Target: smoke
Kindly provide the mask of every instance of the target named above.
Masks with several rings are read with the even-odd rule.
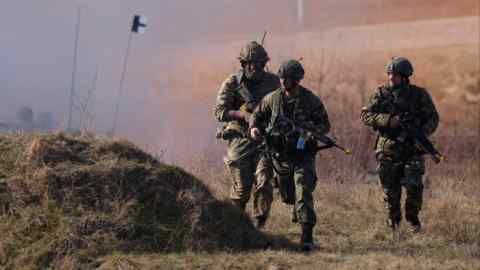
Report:
[[[29,105],[37,115],[48,113],[55,119],[58,128],[64,128],[71,86],[77,9],[81,7],[81,18],[75,91],[82,101],[92,87],[97,67],[98,77],[90,106],[92,117],[91,130],[103,135],[111,130],[114,110],[132,17],[135,13],[145,15],[149,18],[146,34],[133,36],[119,115],[118,135],[129,138],[152,152],[166,151],[170,159],[177,159],[179,152],[183,155],[222,147],[213,137],[216,125],[212,115],[212,109],[219,86],[224,79],[238,68],[236,57],[241,46],[251,40],[260,40],[264,30],[269,30],[265,45],[272,59],[269,68],[274,72],[279,62],[286,58],[303,58],[309,75],[316,80],[339,77],[342,71],[334,69],[348,65],[348,60],[363,64],[367,56],[364,52],[371,44],[367,40],[375,40],[380,47],[383,39],[374,35],[378,29],[374,27],[351,31],[351,26],[403,22],[407,23],[412,20],[474,15],[476,0],[466,0],[445,6],[437,5],[435,0],[417,1],[402,1],[402,5],[383,0],[356,1],[352,0],[326,1],[304,0],[304,23],[298,24],[296,1],[286,0],[253,1],[215,0],[189,1],[185,0],[139,1],[49,0],[8,1],[0,11],[0,122],[13,122],[21,108]],[[362,39],[361,30],[368,34],[368,39]],[[74,119],[78,126],[79,116],[77,110]],[[389,38],[388,29],[383,29]]]

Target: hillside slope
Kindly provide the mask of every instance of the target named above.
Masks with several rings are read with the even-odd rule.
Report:
[[[2,235],[0,242],[0,269],[90,269],[101,265],[97,258],[120,252],[140,254],[148,254],[152,252],[234,250],[258,248],[266,246],[266,237],[254,228],[247,216],[228,203],[216,200],[201,181],[180,168],[163,164],[128,142],[84,137],[73,137],[62,134],[48,135],[0,134],[0,176],[1,180],[0,199],[0,228]]]

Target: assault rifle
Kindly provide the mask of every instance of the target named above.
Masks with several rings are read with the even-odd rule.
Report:
[[[305,122],[295,121],[291,119],[284,116],[278,116],[273,126],[268,133],[277,132],[284,137],[288,137],[293,135],[297,135],[299,136],[296,147],[297,149],[302,150],[305,148],[305,143],[308,141],[314,141],[319,142],[323,145],[317,145],[314,150],[318,151],[334,147],[339,149],[349,156],[353,152],[349,149],[337,144],[335,140],[319,132],[312,122]]]
[[[418,147],[425,152],[429,154],[434,162],[438,164],[446,158],[437,150],[433,144],[428,138],[413,122],[414,118],[412,114],[408,113],[400,114],[400,126],[402,130],[400,134],[397,138],[397,141],[402,142],[406,142],[404,141],[410,140]]]

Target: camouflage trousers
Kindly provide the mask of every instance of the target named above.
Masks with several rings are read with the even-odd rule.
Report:
[[[293,221],[302,224],[316,225],[316,216],[314,208],[314,204],[313,193],[315,189],[317,180],[315,165],[315,156],[308,155],[300,161],[293,162],[274,160],[273,163],[277,171],[275,176],[276,178],[280,194],[283,202],[294,205],[293,214]]]
[[[423,185],[422,178],[425,171],[425,166],[423,156],[414,156],[403,162],[396,162],[392,160],[384,159],[379,159],[379,176],[382,187],[384,191],[384,200],[389,216],[388,223],[389,221],[390,226],[397,226],[402,220],[401,206],[402,186],[406,188],[405,219],[413,225],[419,224],[418,215],[422,207],[423,199]]]
[[[226,163],[230,171],[232,177],[233,183],[230,194],[231,200],[242,209],[245,209],[246,205],[250,198],[253,188],[253,216],[257,218],[260,217],[267,217],[269,213],[273,199],[273,191],[272,182],[273,174],[271,162],[258,154],[235,161]]]

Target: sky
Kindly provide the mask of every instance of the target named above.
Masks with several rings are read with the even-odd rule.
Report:
[[[97,114],[102,115],[96,123],[98,130],[106,130],[113,115],[115,99],[124,60],[131,21],[134,14],[141,14],[147,16],[149,20],[147,32],[142,35],[134,35],[131,44],[125,86],[126,103],[121,107],[133,108],[145,95],[138,95],[152,86],[152,71],[168,67],[170,60],[168,56],[171,51],[205,39],[209,36],[227,32],[226,29],[231,29],[235,32],[253,32],[259,35],[266,28],[270,26],[267,19],[258,18],[258,10],[250,7],[256,2],[252,0],[241,1],[227,0],[223,1],[207,0],[197,1],[175,0],[138,0],[134,1],[108,0],[3,0],[0,14],[0,122],[8,122],[15,118],[17,111],[24,106],[30,106],[37,112],[52,111],[59,122],[64,123],[72,81],[76,23],[78,18],[77,13],[80,7],[80,27],[75,82],[75,91],[81,95],[91,89],[97,66],[98,70],[97,89],[94,94]],[[241,15],[256,18],[248,24],[241,20]],[[255,20],[260,21],[263,27],[256,25]]]

